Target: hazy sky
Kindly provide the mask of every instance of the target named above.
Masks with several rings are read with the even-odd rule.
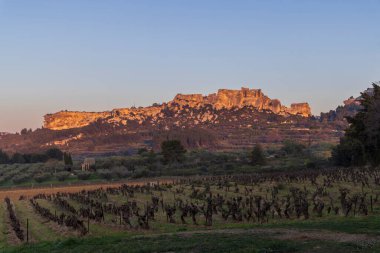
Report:
[[[262,89],[270,98],[279,98],[286,106],[292,102],[309,102],[315,114],[334,108],[350,95],[357,95],[374,81],[380,80],[380,1],[318,0],[252,0],[248,1],[236,0],[172,0],[119,0],[0,0],[0,131],[18,131],[24,127],[41,127],[44,114],[58,111],[63,109],[96,111],[122,107],[150,105],[154,102],[168,101],[177,93],[211,93],[220,88],[239,88],[243,86]]]

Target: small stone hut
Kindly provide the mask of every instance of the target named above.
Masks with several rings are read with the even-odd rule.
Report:
[[[92,167],[94,167],[96,163],[95,158],[85,158],[85,159],[81,166],[83,172],[84,171],[88,171],[92,169],[94,168]]]

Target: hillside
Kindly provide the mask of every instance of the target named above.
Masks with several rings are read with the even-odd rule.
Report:
[[[172,101],[147,107],[114,109],[106,112],[78,112],[64,111],[45,115],[43,128],[21,135],[6,135],[1,137],[0,148],[10,152],[28,152],[47,149],[53,145],[76,154],[89,154],[132,153],[142,147],[158,149],[161,141],[172,138],[179,139],[189,148],[206,148],[212,150],[237,150],[249,147],[256,143],[261,143],[265,145],[279,145],[282,141],[290,139],[308,144],[316,142],[337,142],[347,124],[344,118],[346,111],[353,113],[358,109],[355,100],[349,100],[344,107],[317,117],[312,116],[310,106],[306,103],[294,103],[288,107],[283,105],[278,99],[270,99],[259,89],[242,88],[241,90],[231,90],[221,89],[216,93],[205,96],[198,94],[184,95],[179,93]]]
[[[106,112],[82,112],[62,111],[57,113],[45,115],[44,128],[55,130],[59,130],[83,127],[100,120],[106,121],[109,123],[123,125],[127,126],[129,122],[135,121],[142,125],[149,120],[153,125],[163,118],[166,118],[165,111],[171,111],[180,112],[184,110],[208,108],[215,110],[212,113],[225,109],[229,110],[240,109],[246,107],[251,107],[253,111],[269,111],[275,114],[284,116],[295,115],[300,115],[304,117],[311,117],[311,109],[307,103],[293,103],[289,108],[285,106],[277,99],[270,99],[259,89],[240,88],[242,90],[233,90],[221,89],[216,93],[205,96],[198,94],[191,94],[187,95],[181,94],[176,95],[172,101],[158,105],[158,104],[148,107],[114,109]],[[209,121],[216,124],[217,118],[210,115],[204,117],[200,118],[198,116],[198,121]]]

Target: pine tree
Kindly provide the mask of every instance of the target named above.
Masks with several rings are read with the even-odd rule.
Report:
[[[70,153],[65,152],[64,155],[64,164],[67,165],[73,165],[73,163],[72,158]]]
[[[260,144],[256,144],[251,153],[251,161],[252,165],[256,166],[257,165],[265,165],[266,163],[266,158],[262,148]]]
[[[348,166],[353,165],[363,165],[367,163],[376,166],[380,164],[380,88],[377,84],[373,84],[373,92],[369,93],[362,93],[361,100],[360,100],[362,108],[354,117],[346,117],[350,125],[346,131],[345,136],[340,140],[340,144],[333,150],[332,157],[333,161],[338,165]]]
[[[170,140],[162,142],[161,147],[161,152],[163,156],[163,163],[165,164],[175,162],[182,162],[184,158],[184,154],[186,153],[186,149],[183,146],[179,140]]]

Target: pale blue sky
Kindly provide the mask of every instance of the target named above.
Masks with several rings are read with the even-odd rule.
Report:
[[[24,127],[41,127],[43,114],[65,109],[97,111],[130,106],[134,104],[143,106],[169,100],[177,93],[211,93],[220,88],[239,88],[243,86],[262,89],[270,98],[279,98],[286,106],[292,102],[310,102],[314,114],[334,108],[350,95],[357,95],[374,81],[380,80],[380,1],[370,0],[356,1],[342,0],[260,0],[254,1],[232,0],[228,1],[216,0],[150,0],[106,0],[0,0],[0,131],[18,131]]]

